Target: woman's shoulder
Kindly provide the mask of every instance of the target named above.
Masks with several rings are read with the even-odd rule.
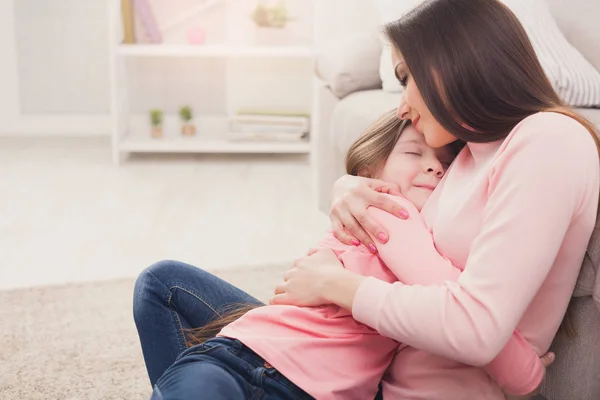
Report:
[[[570,116],[557,112],[540,112],[524,118],[519,124],[518,123],[507,138],[505,146],[515,145],[524,146],[535,146],[549,151],[554,150],[566,155],[572,152],[576,152],[588,150],[597,157],[597,147],[591,132],[580,122]]]
[[[545,111],[533,114],[523,119],[515,128],[514,130],[525,131],[531,134],[537,134],[546,136],[554,134],[559,135],[573,134],[587,137],[591,137],[590,133],[584,125],[571,116],[558,112]]]

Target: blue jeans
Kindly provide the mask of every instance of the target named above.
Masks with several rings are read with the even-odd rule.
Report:
[[[155,386],[151,400],[188,400],[199,399],[222,400],[252,399],[271,400],[307,400],[313,398],[295,385],[268,364],[258,355],[237,340],[219,337],[209,340],[203,344],[194,346],[182,353],[176,362],[164,373]]]
[[[133,304],[133,313],[140,340],[147,371],[153,388],[166,370],[178,360],[179,355],[188,349],[185,344],[184,329],[200,327],[220,316],[221,311],[234,304],[261,304],[258,300],[232,285],[203,270],[187,264],[175,261],[162,261],[147,268],[139,276],[135,284]],[[187,398],[194,398],[191,393]]]

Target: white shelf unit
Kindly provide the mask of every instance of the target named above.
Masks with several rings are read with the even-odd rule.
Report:
[[[127,61],[143,58],[186,58],[263,60],[267,61],[287,59],[313,63],[315,51],[309,46],[276,46],[220,45],[211,44],[199,45],[177,44],[120,44],[120,0],[112,0],[110,12],[111,33],[110,37],[111,59],[111,120],[113,160],[118,165],[128,153],[257,153],[310,154],[313,147],[310,142],[310,138],[298,141],[231,139],[229,129],[229,116],[235,112],[231,109],[222,114],[195,114],[194,122],[197,128],[197,134],[189,138],[181,134],[180,125],[176,115],[170,114],[165,115],[162,138],[152,138],[147,115],[130,112],[127,82]],[[307,110],[312,110],[312,105],[307,105]],[[225,86],[224,91],[232,90]],[[311,77],[306,78],[311,81]]]
[[[252,47],[248,46],[224,45],[205,45],[201,46],[170,44],[160,45],[131,44],[122,44],[118,46],[117,52],[118,56],[135,57],[212,57],[228,57],[233,58],[252,57],[285,58],[313,58],[313,49],[307,46],[260,46]]]
[[[229,122],[227,117],[216,115],[212,116],[206,115],[195,119],[196,127],[200,133],[194,136],[184,136],[180,134],[180,125],[178,119],[173,116],[166,117],[164,123],[165,137],[158,139],[150,138],[148,125],[146,121],[147,117],[143,115],[130,115],[129,131],[119,139],[119,151],[124,152],[173,153],[306,153],[310,151],[309,141],[280,141],[244,140],[231,138],[227,136]]]

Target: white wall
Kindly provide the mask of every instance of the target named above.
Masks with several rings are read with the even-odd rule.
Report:
[[[108,58],[108,45],[107,2],[102,0],[45,0],[16,0],[14,11],[16,50],[20,99],[20,109],[23,114],[74,113],[106,114],[109,110]]]

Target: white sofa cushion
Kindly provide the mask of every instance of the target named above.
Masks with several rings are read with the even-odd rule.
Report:
[[[543,68],[558,94],[567,104],[580,107],[600,106],[600,73],[582,56],[580,52],[568,42],[558,26],[545,0],[502,0],[515,14],[525,28]]]
[[[381,52],[381,42],[375,32],[359,32],[357,34],[323,44],[317,49],[315,65],[315,72],[318,77],[326,82],[336,96],[342,98],[353,92],[381,87],[381,82],[378,72],[379,59]]]
[[[424,0],[376,0],[376,4],[380,26],[382,27],[386,24],[400,18],[419,4]],[[382,83],[383,90],[390,93],[402,93],[402,88],[395,76],[392,63],[391,52],[391,46],[386,40],[382,38],[383,42],[379,65],[379,72]]]

